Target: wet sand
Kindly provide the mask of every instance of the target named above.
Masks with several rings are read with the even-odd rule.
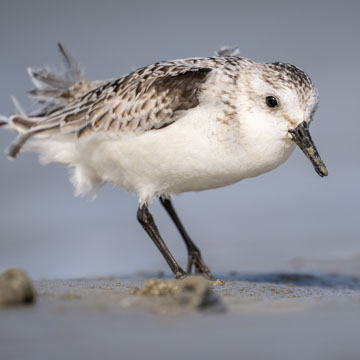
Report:
[[[218,301],[203,308],[173,301],[174,293],[152,293],[139,291],[150,278],[157,277],[161,283],[164,277],[159,274],[91,279],[45,280],[33,282],[38,296],[34,305],[2,309],[0,313],[0,358],[5,360],[20,359],[186,359],[317,359],[360,359],[359,327],[360,321],[360,276],[343,273],[292,273],[240,274],[218,275],[224,282],[209,286]]]

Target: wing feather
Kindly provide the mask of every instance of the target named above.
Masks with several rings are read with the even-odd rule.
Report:
[[[76,132],[79,137],[92,132],[105,131],[113,133],[130,132],[140,133],[153,129],[163,128],[176,120],[176,113],[181,110],[186,110],[199,105],[198,94],[212,68],[180,65],[171,64],[173,66],[159,66],[152,69],[142,69],[125,77],[110,81],[89,92],[78,101],[72,103],[42,120],[32,127],[33,132],[38,127],[42,127],[46,124],[58,125],[60,131],[65,133]]]

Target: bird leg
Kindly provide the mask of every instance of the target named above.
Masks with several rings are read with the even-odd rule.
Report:
[[[160,197],[160,201],[173,221],[181,235],[186,245],[188,253],[188,258],[187,273],[191,274],[193,266],[195,269],[195,273],[204,275],[206,277],[211,280],[215,280],[209,269],[202,259],[201,254],[199,249],[193,242],[187,233],[180,220],[174,208],[170,199]]]
[[[171,269],[175,277],[176,278],[180,278],[186,276],[185,272],[179,265],[174,258],[163,240],[155,223],[153,217],[149,211],[147,205],[143,205],[138,208],[137,214],[137,218],[140,223],[158,248],[164,257]]]

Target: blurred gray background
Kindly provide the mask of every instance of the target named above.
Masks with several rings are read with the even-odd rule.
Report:
[[[360,3],[356,1],[195,1],[137,1],[39,1],[0,0],[0,114],[10,114],[14,109],[8,95],[16,95],[27,107],[26,91],[32,87],[25,70],[29,66],[59,63],[55,43],[60,40],[82,64],[89,79],[104,79],[119,76],[141,66],[160,60],[210,55],[223,44],[238,45],[243,56],[259,61],[283,61],[293,63],[309,73],[320,93],[320,106],[312,126],[312,135],[329,171],[328,178],[321,179],[314,171],[310,163],[298,149],[284,165],[270,173],[219,190],[185,194],[175,199],[175,205],[188,230],[203,252],[206,262],[218,275],[231,270],[244,271],[273,271],[287,269],[300,269],[303,263],[350,261],[360,257],[359,178],[360,174],[359,151],[360,118],[358,113],[360,73],[359,68]],[[168,270],[161,255],[136,221],[137,198],[109,185],[104,187],[95,201],[74,198],[66,170],[56,165],[40,166],[34,154],[23,154],[13,163],[4,156],[0,156],[0,270],[13,266],[24,267],[34,279],[126,274],[142,271]],[[186,261],[185,247],[171,222],[157,202],[152,205],[153,214],[171,250],[180,261]],[[5,149],[11,141],[13,134],[0,131],[0,148]]]

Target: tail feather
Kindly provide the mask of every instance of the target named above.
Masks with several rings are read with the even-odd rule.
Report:
[[[82,82],[87,82],[78,63],[60,43],[58,43],[58,48],[62,62],[62,68],[59,70],[49,67],[39,68],[28,68],[28,73],[36,89],[31,90],[28,94],[41,104],[47,103],[49,106],[49,103],[66,104],[70,98],[69,90],[75,83]]]
[[[15,115],[9,118],[8,124],[18,132],[21,133],[25,131],[27,131],[33,126],[38,123],[39,119],[37,118],[29,118],[25,116],[21,115]]]
[[[58,42],[58,49],[61,57],[62,65],[60,70],[48,67],[40,68],[29,68],[28,73],[35,87],[34,89],[28,92],[29,96],[42,106],[27,115],[37,117],[43,117],[51,114],[59,109],[84,95],[88,92],[102,83],[101,81],[88,81],[85,77],[78,63],[62,45]]]
[[[0,114],[0,127],[3,126],[8,125],[8,118],[4,116],[1,116]]]
[[[63,46],[60,42],[58,44],[58,48],[60,53],[62,57],[63,64],[65,71],[64,73],[68,81],[72,83],[84,81],[86,81],[81,68],[79,64],[70,54]]]
[[[50,94],[52,92],[65,91],[71,84],[58,73],[53,69],[47,67],[39,69],[35,68],[28,68],[28,73],[31,79],[35,86],[35,89],[31,90],[29,94],[35,97],[38,95],[42,95],[47,93],[49,90]]]
[[[65,90],[73,84],[77,82],[86,81],[82,71],[78,63],[62,45],[58,42],[58,48],[61,58],[62,62],[62,66],[61,70],[57,70],[53,68],[48,67],[42,68],[44,69],[28,68],[29,74],[36,88],[35,90],[39,90],[52,88],[54,90]]]
[[[48,134],[59,127],[59,123],[49,123],[43,124],[39,118],[30,118],[19,115],[15,115],[10,117],[7,123],[11,128],[17,131],[19,135],[17,137],[10,145],[6,151],[7,156],[11,158],[16,158],[25,143],[31,136],[41,134]]]
[[[30,132],[26,132],[19,135],[18,136],[10,145],[6,150],[6,154],[9,158],[13,159],[17,157],[18,154],[28,138],[33,134]]]
[[[99,85],[99,82],[91,82],[86,80],[78,63],[59,42],[58,47],[62,62],[62,66],[60,70],[48,67],[35,69],[29,67],[28,72],[35,87],[28,94],[42,106],[34,111],[30,112],[25,112],[16,98],[12,98],[17,114],[9,117],[0,116],[0,125],[16,131],[18,136],[9,147],[6,154],[11,158],[15,158],[21,150],[26,141],[33,135],[49,136],[57,132],[59,127],[59,122],[55,121],[43,122],[47,117],[54,112],[62,108],[71,102],[80,97],[95,87]]]
[[[30,130],[32,126],[36,123],[36,120],[25,117],[21,115],[14,115],[9,117],[6,123],[9,127],[19,133],[19,134],[6,150],[6,155],[10,158],[14,159],[16,157],[27,140],[33,133]]]

